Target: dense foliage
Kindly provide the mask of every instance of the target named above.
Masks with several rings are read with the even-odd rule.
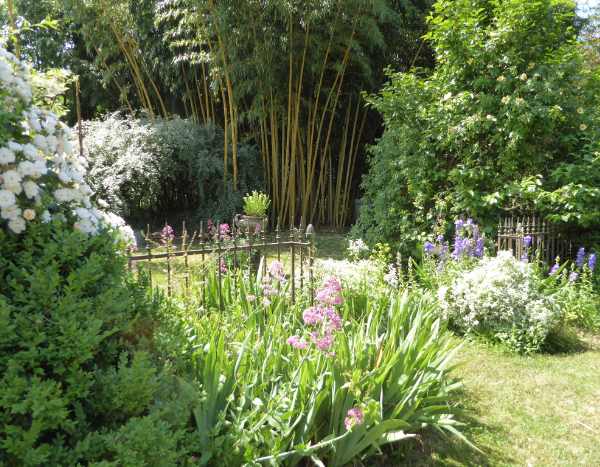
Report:
[[[441,0],[436,3],[428,35],[437,59],[436,71],[428,77],[419,72],[390,74],[390,81],[378,95],[370,98],[370,102],[384,117],[385,133],[371,151],[370,170],[363,182],[365,195],[358,228],[371,241],[386,239],[409,250],[436,224],[444,224],[447,218],[467,214],[478,219],[489,229],[497,223],[497,215],[506,210],[528,211],[538,210],[552,219],[587,225],[598,223],[600,191],[597,144],[598,81],[595,72],[583,66],[582,54],[576,40],[574,4],[569,0],[449,1]]]
[[[79,463],[109,461],[119,465],[159,464],[165,459],[175,462],[186,419],[180,416],[185,405],[173,402],[169,395],[175,388],[174,383],[160,374],[149,353],[139,350],[141,341],[150,337],[152,307],[143,288],[129,282],[125,275],[125,258],[115,244],[115,237],[107,232],[92,237],[73,230],[58,220],[48,224],[34,223],[19,237],[0,229],[0,383],[4,389],[0,397],[0,463],[7,465],[75,465]]]
[[[201,126],[188,119],[137,119],[113,113],[98,121],[90,121],[85,123],[85,151],[90,163],[88,179],[97,194],[129,220],[135,223],[151,221],[159,224],[178,215],[186,214],[190,217],[229,219],[242,208],[242,194],[262,185],[262,172],[257,152],[253,146],[240,144],[238,150],[239,160],[243,162],[239,176],[240,192],[232,193],[226,180],[223,180],[223,131],[211,125]]]

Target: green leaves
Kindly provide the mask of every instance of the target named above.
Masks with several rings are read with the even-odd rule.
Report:
[[[575,41],[573,3],[566,1],[439,0],[436,4],[428,36],[436,52],[438,63],[433,75],[422,77],[416,73],[390,75],[390,82],[369,102],[382,114],[386,127],[383,136],[371,150],[370,171],[363,181],[365,210],[360,216],[357,229],[371,242],[385,240],[393,242],[411,255],[415,240],[424,232],[431,231],[437,222],[443,230],[449,217],[464,215],[476,218],[484,225],[496,225],[498,215],[505,209],[536,210],[555,219],[588,225],[598,217],[593,200],[600,184],[588,156],[598,150],[590,141],[599,140],[595,131],[600,90],[596,77],[584,67],[581,51]],[[535,176],[543,185],[530,192],[522,186]]]

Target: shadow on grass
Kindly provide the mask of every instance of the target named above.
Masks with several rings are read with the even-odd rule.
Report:
[[[391,445],[385,449],[382,455],[372,458],[366,465],[381,467],[404,466],[414,467],[421,466],[484,466],[505,465],[514,463],[514,459],[495,446],[478,444],[472,440],[504,438],[509,436],[503,427],[481,423],[480,414],[474,408],[476,404],[476,395],[463,388],[455,393],[455,400],[462,401],[459,408],[463,411],[458,418],[464,425],[457,428],[474,447],[458,437],[431,429],[421,433],[414,439],[399,445]]]

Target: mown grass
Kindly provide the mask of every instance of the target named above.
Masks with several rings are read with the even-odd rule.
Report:
[[[472,465],[513,466],[600,465],[600,342],[600,337],[587,335],[583,337],[586,348],[579,352],[567,354],[543,354],[526,357],[507,353],[500,348],[466,340],[457,357],[458,367],[453,373],[464,382],[464,391],[461,403],[471,420],[465,434],[482,452],[477,452],[465,446],[442,439],[424,440],[409,456],[401,461],[391,458],[389,465],[426,465],[437,466]]]

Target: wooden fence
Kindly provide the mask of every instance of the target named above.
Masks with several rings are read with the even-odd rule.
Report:
[[[530,258],[538,256],[544,263],[552,264],[557,256],[563,260],[574,258],[578,249],[582,244],[583,238],[563,228],[553,224],[537,216],[523,216],[521,217],[505,217],[499,221],[497,239],[497,251],[504,250],[512,251],[516,258],[520,258],[527,254]],[[530,239],[530,246],[526,249],[525,238]]]
[[[261,229],[250,229],[228,224],[206,224],[202,222],[197,230],[189,233],[184,222],[179,232],[164,230],[155,233],[147,230],[138,249],[129,253],[128,262],[129,271],[135,272],[145,268],[151,286],[160,285],[165,286],[168,297],[174,293],[174,279],[180,274],[183,278],[184,295],[190,294],[192,261],[197,258],[200,268],[194,269],[201,274],[198,283],[203,283],[209,271],[216,271],[220,296],[222,282],[226,274],[240,271],[255,274],[259,272],[266,276],[269,266],[269,261],[285,261],[284,271],[290,286],[290,292],[292,303],[296,298],[297,289],[303,289],[306,285],[313,291],[313,276],[315,233],[312,225],[293,227],[284,232],[277,227],[274,232],[268,233]],[[157,266],[165,277],[162,281],[156,280]],[[221,295],[218,303],[222,303]]]

